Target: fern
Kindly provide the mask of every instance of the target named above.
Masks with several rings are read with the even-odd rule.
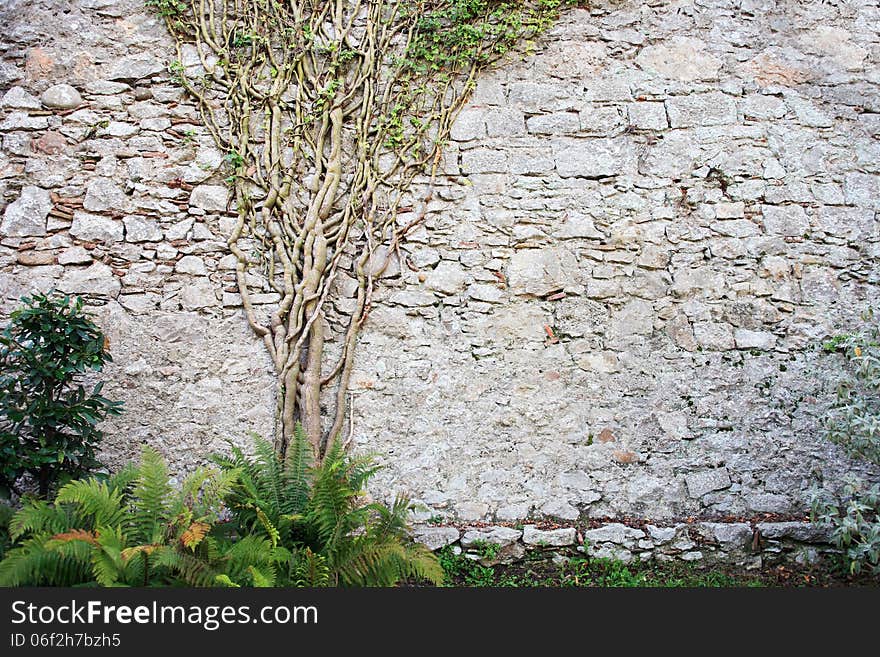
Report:
[[[221,543],[213,536],[223,499],[230,494],[237,475],[236,471],[196,470],[177,491],[170,485],[166,464],[155,450],[145,447],[139,465],[127,468],[105,482],[94,478],[71,482],[59,491],[54,502],[29,501],[13,518],[9,527],[20,545],[9,552],[0,564],[0,585],[81,585],[122,586],[175,585],[206,586],[215,584],[225,562]],[[259,573],[264,578],[271,575],[272,559],[256,560],[252,562],[268,569]]]
[[[94,526],[115,526],[121,522],[125,514],[125,510],[122,505],[123,491],[116,487],[111,488],[109,484],[95,479],[84,479],[70,482],[60,489],[56,498],[56,504],[72,503],[76,505],[80,514],[93,517]]]
[[[131,508],[132,514],[131,523],[135,531],[134,538],[141,543],[155,543],[161,541],[165,524],[170,513],[172,488],[168,480],[167,468],[161,456],[155,449],[144,447],[138,475],[134,482]]]
[[[279,457],[268,442],[256,438],[253,458],[234,448],[231,457],[214,457],[221,468],[239,472],[238,483],[226,502],[233,513],[241,543],[258,535],[265,544],[260,550],[286,548],[286,562],[277,561],[277,583],[298,586],[392,586],[409,577],[442,584],[443,574],[437,559],[429,550],[413,543],[407,532],[408,499],[401,497],[389,508],[379,504],[364,504],[364,486],[377,470],[371,457],[350,457],[338,442],[331,445],[322,464],[312,465],[311,448],[301,428],[297,427],[284,461]],[[272,578],[260,579],[267,574],[259,563],[251,562],[253,570],[243,569],[239,563],[231,560],[229,564],[230,581],[237,584],[260,585]]]
[[[309,473],[313,463],[311,446],[300,424],[296,424],[293,439],[288,447],[285,466],[285,490],[281,509],[285,514],[292,515],[304,513],[310,497],[310,490]]]

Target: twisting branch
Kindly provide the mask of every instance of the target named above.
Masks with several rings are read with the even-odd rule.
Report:
[[[180,83],[196,101],[207,128],[234,170],[231,178],[238,217],[227,244],[237,260],[236,279],[245,317],[270,354],[278,377],[276,448],[284,454],[296,423],[301,423],[319,460],[331,440],[344,439],[347,393],[358,335],[368,314],[375,284],[409,230],[424,219],[451,124],[474,88],[477,74],[521,40],[533,37],[549,26],[569,0],[327,0],[147,0],[162,15],[182,54],[184,47],[196,49],[201,66],[195,71],[171,65]],[[429,176],[428,191],[413,222],[401,227],[397,216],[417,175]],[[356,298],[345,314],[332,303],[334,279],[343,271],[357,281]],[[254,293],[272,291],[281,295],[275,307],[254,306]],[[335,385],[331,410],[322,409],[322,392]],[[331,322],[345,326],[338,337],[327,330]],[[338,356],[329,359],[330,343]]]

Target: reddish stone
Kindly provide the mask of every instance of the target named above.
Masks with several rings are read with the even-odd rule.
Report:
[[[598,436],[598,440],[603,443],[613,442],[615,439],[614,435],[610,429],[606,428],[600,432]]]
[[[25,65],[28,78],[33,80],[48,77],[54,69],[54,61],[40,48],[32,48],[27,51]]]
[[[32,150],[50,155],[58,154],[64,151],[67,146],[67,141],[65,137],[59,133],[50,131],[33,140],[32,145]]]
[[[636,453],[626,450],[615,450],[612,454],[613,459],[619,463],[624,464],[629,464],[638,461],[638,457]]]
[[[24,251],[19,253],[18,252],[17,260],[19,264],[30,266],[47,265],[55,264],[55,257],[52,251]]]

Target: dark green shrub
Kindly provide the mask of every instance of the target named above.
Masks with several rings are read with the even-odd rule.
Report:
[[[34,477],[40,495],[45,497],[54,486],[72,477],[82,476],[100,466],[95,454],[103,433],[95,426],[106,417],[120,413],[122,403],[109,401],[101,395],[102,383],[95,385],[89,393],[80,381],[85,372],[100,370],[111,359],[103,333],[83,310],[83,299],[59,295],[38,294],[20,299],[24,305],[13,312],[9,323],[0,335],[0,493],[19,492],[18,481],[26,473]]]

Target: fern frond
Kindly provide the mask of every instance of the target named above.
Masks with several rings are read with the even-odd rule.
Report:
[[[92,571],[96,581],[104,587],[116,586],[127,583],[120,581],[126,570],[126,563],[122,556],[123,538],[119,527],[113,529],[109,528],[103,528],[97,533],[96,548],[92,550]]]
[[[325,557],[315,553],[309,548],[303,548],[295,552],[290,562],[290,580],[293,585],[299,587],[324,587],[334,584],[330,568]]]
[[[254,566],[251,566],[247,569],[254,587],[263,588],[273,587],[275,585],[276,575],[273,569],[268,569],[262,570]]]
[[[91,548],[87,543],[79,541],[60,544],[51,549],[47,547],[48,536],[42,535],[25,540],[20,546],[7,552],[0,566],[0,586],[72,586],[88,582],[91,578],[91,570],[89,560]]]
[[[225,574],[220,574],[215,577],[215,581],[218,586],[232,588],[240,588],[240,585],[234,582]]]
[[[121,469],[107,479],[108,488],[112,491],[117,491],[124,495],[128,492],[135,481],[139,473],[139,467],[135,463],[127,462]]]
[[[311,445],[300,422],[296,422],[293,438],[289,445],[284,466],[284,495],[280,510],[285,514],[291,515],[304,513],[308,503],[310,490],[310,472],[313,465],[313,455]]]
[[[98,545],[97,533],[90,531],[79,529],[75,529],[51,536],[46,544],[47,549],[52,549],[59,545],[73,541],[82,541],[94,546]]]
[[[194,555],[180,552],[166,546],[163,546],[154,553],[152,558],[156,561],[157,565],[164,567],[177,579],[180,584],[193,587],[209,587],[214,583],[218,573],[208,563]]]
[[[35,535],[41,533],[48,533],[53,534],[60,533],[75,526],[79,523],[74,509],[57,505],[51,505],[45,501],[30,499],[13,517],[9,526],[9,532],[12,539],[17,540],[27,535]]]
[[[111,488],[107,483],[93,478],[70,481],[60,489],[56,497],[56,503],[69,503],[78,507],[81,514],[91,518],[89,525],[93,527],[104,526],[114,526],[120,523],[125,515],[122,491],[115,487]]]
[[[189,549],[194,551],[204,538],[210,529],[211,528],[209,524],[202,522],[193,522],[183,533],[180,538],[182,545]]]
[[[168,472],[164,461],[158,451],[148,446],[143,447],[138,475],[134,482],[132,494],[132,515],[131,522],[134,532],[133,539],[139,543],[155,543],[160,542],[170,515],[170,498],[173,492],[168,479]]]

